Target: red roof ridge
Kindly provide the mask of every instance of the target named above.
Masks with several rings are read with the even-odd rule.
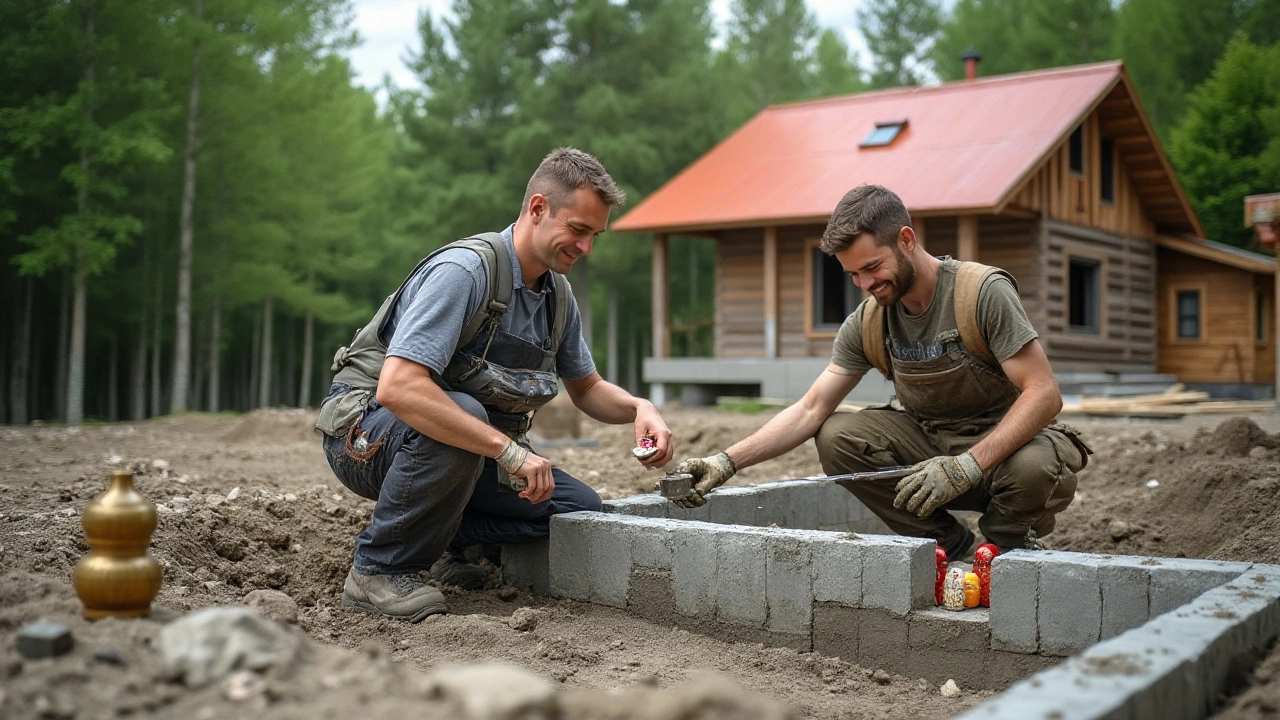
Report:
[[[894,87],[849,94],[774,104],[765,107],[759,114],[775,111],[809,107],[816,105],[835,104],[859,101],[870,98],[878,99],[896,94],[909,95],[950,91],[962,91],[975,88],[1029,80],[1047,79],[1051,77],[1087,74],[1102,71],[1117,71],[1123,68],[1123,60],[1116,59],[1091,63],[980,77],[972,81],[960,80],[925,86]]]

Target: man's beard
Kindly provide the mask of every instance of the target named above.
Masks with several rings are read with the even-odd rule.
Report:
[[[891,293],[882,299],[877,296],[873,296],[881,307],[889,307],[895,304],[907,293],[911,290],[916,279],[916,273],[914,267],[905,254],[895,247],[894,253],[899,265],[891,281]]]

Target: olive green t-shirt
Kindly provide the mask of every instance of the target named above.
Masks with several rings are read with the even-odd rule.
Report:
[[[946,351],[938,340],[939,335],[957,328],[953,304],[955,271],[960,262],[947,257],[939,269],[937,286],[931,303],[918,315],[909,315],[900,302],[886,309],[889,344],[895,359],[911,361],[924,361],[939,357]],[[1027,317],[1015,288],[1004,276],[994,274],[985,281],[978,295],[978,323],[991,352],[1001,364],[1038,336]],[[843,323],[834,342],[832,363],[854,375],[865,374],[871,367],[862,349],[862,318],[867,302],[876,302],[868,296]]]

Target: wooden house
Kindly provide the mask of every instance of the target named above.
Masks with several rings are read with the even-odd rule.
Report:
[[[827,363],[836,329],[861,298],[836,261],[816,249],[829,215],[844,192],[861,183],[883,184],[902,197],[929,252],[1001,266],[1016,276],[1022,300],[1061,381],[1143,380],[1163,376],[1226,394],[1258,395],[1257,388],[1275,382],[1276,260],[1208,241],[1119,61],[947,83],[933,87],[896,89],[769,107],[617,221],[614,231],[653,233],[653,353],[643,366],[655,400],[664,400],[668,383],[694,389],[693,399],[754,386],[764,396],[798,398]],[[714,358],[673,358],[669,356],[668,240],[672,234],[705,238],[716,246]],[[855,390],[854,399],[885,399],[890,391],[878,374]]]

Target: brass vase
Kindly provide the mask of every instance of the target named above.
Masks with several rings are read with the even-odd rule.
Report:
[[[72,576],[73,587],[84,605],[84,617],[91,620],[107,617],[137,617],[149,614],[151,603],[161,587],[161,568],[158,562],[147,554],[147,548],[157,524],[156,506],[137,492],[133,485],[133,474],[125,471],[113,471],[109,489],[89,504],[83,515],[82,524],[90,550],[75,566]]]

